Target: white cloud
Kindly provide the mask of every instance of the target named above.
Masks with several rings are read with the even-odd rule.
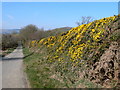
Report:
[[[14,17],[10,15],[7,15],[8,18],[12,20],[14,19]]]

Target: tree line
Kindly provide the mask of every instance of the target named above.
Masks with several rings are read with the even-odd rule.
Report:
[[[71,27],[67,27],[59,28],[51,30],[49,30],[47,31],[42,28],[39,29],[37,26],[31,24],[29,25],[28,25],[22,28],[21,29],[19,32],[20,33],[14,32],[12,33],[2,34],[2,43],[1,41],[2,50],[5,50],[9,48],[13,48],[18,46],[18,41],[22,41],[22,42],[24,45],[28,42],[34,40],[39,40],[43,38],[49,37],[50,36],[54,36],[62,32],[63,32],[67,31],[71,29]]]

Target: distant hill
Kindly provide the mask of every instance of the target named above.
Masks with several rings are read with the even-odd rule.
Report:
[[[8,33],[17,32],[17,33],[21,30],[19,29],[2,29],[2,33],[5,34],[3,33]]]
[[[49,35],[47,36],[54,36],[61,33],[68,31],[73,28],[71,27],[60,27],[62,28],[58,28],[50,30],[47,31]]]
[[[73,28],[71,27],[63,27],[59,28],[53,29],[46,31],[49,32],[50,35],[48,36],[53,36],[60,33],[65,32]],[[2,33],[10,33],[15,32],[20,33],[18,32],[22,29],[2,29]]]

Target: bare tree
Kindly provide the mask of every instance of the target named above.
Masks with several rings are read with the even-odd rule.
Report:
[[[83,24],[87,24],[93,21],[94,20],[93,17],[89,16],[82,16],[81,19],[82,20],[75,23],[78,25],[78,26]]]

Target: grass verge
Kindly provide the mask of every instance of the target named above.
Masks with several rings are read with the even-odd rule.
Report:
[[[48,60],[46,60],[47,54],[45,49],[40,50],[38,54],[38,52],[31,52],[33,51],[27,48],[24,48],[23,51],[25,56],[24,61],[25,67],[25,71],[27,74],[30,84],[31,87],[34,88],[87,88],[85,87],[90,88],[97,88],[101,86],[96,85],[91,82],[90,82],[85,79],[80,79],[76,81],[78,82],[75,82],[71,83],[69,77],[74,77],[74,74],[70,73],[72,72],[65,73],[67,72],[63,72],[63,75],[62,75],[58,72],[55,71],[55,67],[56,65],[52,63],[53,64],[49,63],[48,64]]]
[[[24,48],[23,51],[25,56],[24,61],[25,66],[26,68],[25,70],[27,74],[28,78],[30,82],[31,87],[34,88],[47,88],[60,87],[64,87],[64,84],[59,81],[54,79],[55,78],[51,78],[52,74],[52,72],[51,72],[49,67],[48,67],[47,63],[44,62],[45,54],[38,54],[31,52],[28,48]]]

